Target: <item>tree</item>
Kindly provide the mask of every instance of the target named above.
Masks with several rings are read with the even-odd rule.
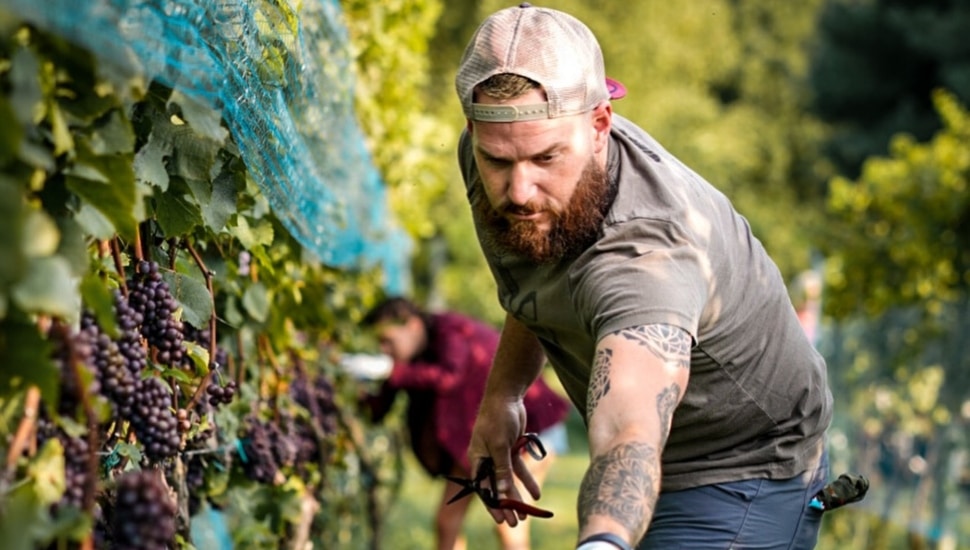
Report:
[[[963,0],[873,0],[863,1],[829,0],[819,20],[819,34],[812,60],[811,83],[814,94],[813,110],[819,117],[839,128],[828,147],[828,153],[843,173],[850,177],[857,176],[865,159],[870,156],[885,154],[891,137],[898,132],[906,132],[923,142],[941,128],[931,98],[931,90],[940,87],[948,89],[964,104],[970,102],[970,43],[965,39],[970,30],[970,2]]]

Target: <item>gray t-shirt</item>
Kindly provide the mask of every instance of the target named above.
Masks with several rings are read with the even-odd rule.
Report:
[[[500,305],[539,337],[549,360],[574,404],[585,414],[587,387],[597,341],[614,330],[662,322],[685,329],[693,338],[688,389],[676,411],[662,459],[664,491],[749,478],[785,479],[802,473],[817,461],[823,436],[831,420],[832,400],[827,384],[825,363],[801,330],[780,272],[726,197],[673,156],[643,130],[614,113],[607,170],[612,181],[619,185],[616,197],[604,221],[598,241],[575,259],[538,266],[516,256],[485,249],[484,254],[497,282]],[[459,143],[459,159],[470,200],[482,192],[467,131]]]

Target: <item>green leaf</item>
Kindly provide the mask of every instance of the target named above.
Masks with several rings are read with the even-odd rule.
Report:
[[[71,272],[71,266],[67,260],[59,256],[30,259],[25,277],[14,286],[11,293],[14,301],[24,312],[35,313],[44,313],[64,318],[73,321],[77,319],[80,300],[77,281]]]
[[[26,267],[26,261],[21,244],[21,237],[23,230],[24,211],[22,193],[18,185],[13,180],[0,176],[0,235],[4,236],[0,241],[0,293],[6,285],[20,279]]]
[[[55,220],[60,233],[60,241],[56,253],[67,260],[71,266],[73,274],[80,277],[89,270],[89,259],[88,250],[85,241],[86,235],[83,229],[75,219],[62,217]]]
[[[156,193],[156,218],[166,236],[173,237],[186,234],[203,222],[200,207],[191,193],[185,181],[180,178],[172,178],[169,190],[164,193]]]
[[[133,152],[135,139],[129,120],[117,110],[113,110],[106,118],[104,122],[96,127],[91,135],[89,144],[92,152],[96,155],[109,155]]]
[[[184,341],[183,345],[187,356],[191,359],[195,367],[195,372],[197,376],[203,376],[208,373],[209,367],[210,357],[208,349],[201,346],[194,342],[188,341]]]
[[[81,280],[80,291],[84,305],[93,313],[100,328],[111,337],[115,338],[119,335],[114,308],[114,297],[112,292],[101,278],[94,273],[89,273]]]
[[[207,327],[213,311],[212,302],[212,297],[209,292],[204,279],[178,273],[167,272],[163,272],[163,278],[167,283],[173,296],[178,300],[182,307],[183,320],[200,329]]]
[[[115,449],[120,456],[127,457],[137,463],[141,461],[142,455],[140,448],[136,444],[132,444],[124,442],[120,442],[116,445]]]
[[[64,449],[59,439],[51,437],[42,447],[36,458],[32,460],[28,468],[28,476],[36,482],[37,495],[42,504],[50,505],[56,503],[64,493],[66,486]]]
[[[136,154],[134,160],[134,169],[136,178],[140,181],[147,182],[163,192],[167,191],[169,183],[169,175],[164,162],[165,158],[171,155],[172,149],[172,144],[170,140],[160,136],[160,131],[153,129],[146,143]]]
[[[36,326],[26,321],[19,321],[7,318],[0,323],[0,366],[0,397],[4,398],[26,390],[30,386],[37,386],[40,391],[42,400],[49,403],[58,403],[59,391],[59,371],[50,358],[51,344],[41,336]]]
[[[223,143],[229,135],[227,130],[221,125],[222,117],[221,111],[188,97],[178,90],[174,90],[170,99],[170,103],[177,103],[181,108],[182,114],[186,121],[198,134],[219,144]]]
[[[262,283],[257,282],[247,288],[243,295],[242,302],[244,308],[251,317],[260,322],[264,322],[268,319],[270,310],[271,303],[268,290]]]
[[[89,203],[83,203],[75,216],[75,220],[85,233],[99,240],[106,240],[112,238],[115,234],[115,229],[111,221],[99,210]]]
[[[2,132],[0,132],[0,167],[6,164],[16,157],[23,137],[23,128],[18,124],[7,124]],[[12,105],[5,95],[0,95],[0,120],[12,121],[16,120]]]
[[[34,483],[27,483],[18,487],[6,495],[4,506],[4,513],[0,515],[0,546],[6,550],[33,550],[40,539],[38,531],[44,531],[46,526],[51,522],[47,507],[38,497]]]
[[[238,238],[245,249],[251,250],[272,244],[273,238],[272,224],[260,222],[255,228],[249,225],[248,220],[245,216],[236,216],[236,226],[229,231],[237,238]]]
[[[121,236],[131,239],[135,236],[137,222],[143,217],[139,188],[135,185],[134,172],[132,166],[132,156],[128,154],[95,156],[79,145],[77,152],[78,156],[76,163],[65,171],[67,186],[89,204],[96,208],[110,221]]]
[[[33,125],[42,111],[43,94],[39,78],[40,62],[32,51],[24,48],[16,51],[10,58],[11,64],[9,73],[10,89],[9,95],[14,114],[22,127]]]
[[[30,210],[24,223],[23,238],[23,252],[29,257],[43,257],[52,255],[57,250],[60,239],[60,232],[54,220],[45,212],[41,210]]]
[[[237,211],[237,199],[240,187],[238,180],[242,174],[223,172],[212,181],[212,191],[210,200],[203,204],[202,212],[206,223],[213,231],[218,232],[224,228],[232,215]]]

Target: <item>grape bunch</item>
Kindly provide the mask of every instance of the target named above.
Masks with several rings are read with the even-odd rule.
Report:
[[[214,407],[231,403],[235,395],[236,389],[236,385],[234,381],[230,380],[224,386],[220,386],[214,377],[206,387],[206,391],[209,404]]]
[[[146,456],[153,461],[158,461],[175,456],[181,443],[178,420],[171,407],[171,393],[165,383],[159,377],[149,377],[137,380],[135,401],[131,409],[130,422],[139,441],[143,444]]]
[[[63,323],[55,322],[51,327],[47,336],[53,347],[51,358],[58,369],[60,389],[59,401],[55,407],[58,414],[75,418],[80,409],[82,392],[91,397],[97,396],[100,390],[100,386],[91,366],[92,358],[92,347],[86,337],[80,335]]]
[[[277,455],[274,449],[279,436],[278,432],[279,428],[274,424],[249,416],[246,421],[246,426],[240,440],[242,448],[240,455],[241,466],[246,476],[255,481],[268,484],[275,484],[279,470],[279,464]]]
[[[129,369],[129,363],[123,355],[117,342],[113,341],[100,327],[90,312],[84,312],[81,319],[81,333],[91,345],[91,362],[97,376],[97,380],[103,394],[112,404],[117,414],[123,417],[128,417],[134,400],[138,376]]]
[[[335,402],[335,394],[334,387],[326,376],[316,376],[312,382],[304,373],[295,378],[291,386],[291,395],[296,402],[307,409],[324,434],[329,435],[336,434],[338,427],[338,420],[337,415],[339,411]]]
[[[144,470],[128,472],[118,477],[112,522],[113,530],[112,534],[113,548],[120,550],[167,550],[173,547],[176,530],[176,505],[157,472]]]
[[[54,439],[58,440],[62,446],[65,466],[65,491],[60,500],[54,506],[54,510],[66,506],[82,507],[84,492],[90,473],[88,468],[89,448],[87,440],[83,436],[72,437],[48,419],[43,418],[38,420],[37,442],[40,447],[47,442]]]
[[[183,324],[173,316],[178,308],[178,303],[172,295],[168,285],[163,279],[157,263],[143,260],[139,262],[137,272],[128,282],[129,295],[128,300],[132,308],[142,316],[141,333],[149,344],[157,350],[156,357],[159,363],[170,366],[178,366],[183,364]]]
[[[114,292],[114,300],[116,320],[120,333],[117,343],[120,352],[126,362],[126,366],[136,379],[140,377],[143,370],[147,364],[147,354],[142,341],[140,329],[144,316],[133,308],[119,290]]]

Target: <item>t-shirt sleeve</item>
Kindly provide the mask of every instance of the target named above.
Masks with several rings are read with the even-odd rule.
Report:
[[[710,266],[705,253],[681,227],[667,220],[636,219],[607,227],[604,236],[580,260],[581,266],[571,276],[575,306],[597,341],[609,333],[634,326],[659,323],[680,327],[689,333],[696,343],[702,313],[711,290]]]

